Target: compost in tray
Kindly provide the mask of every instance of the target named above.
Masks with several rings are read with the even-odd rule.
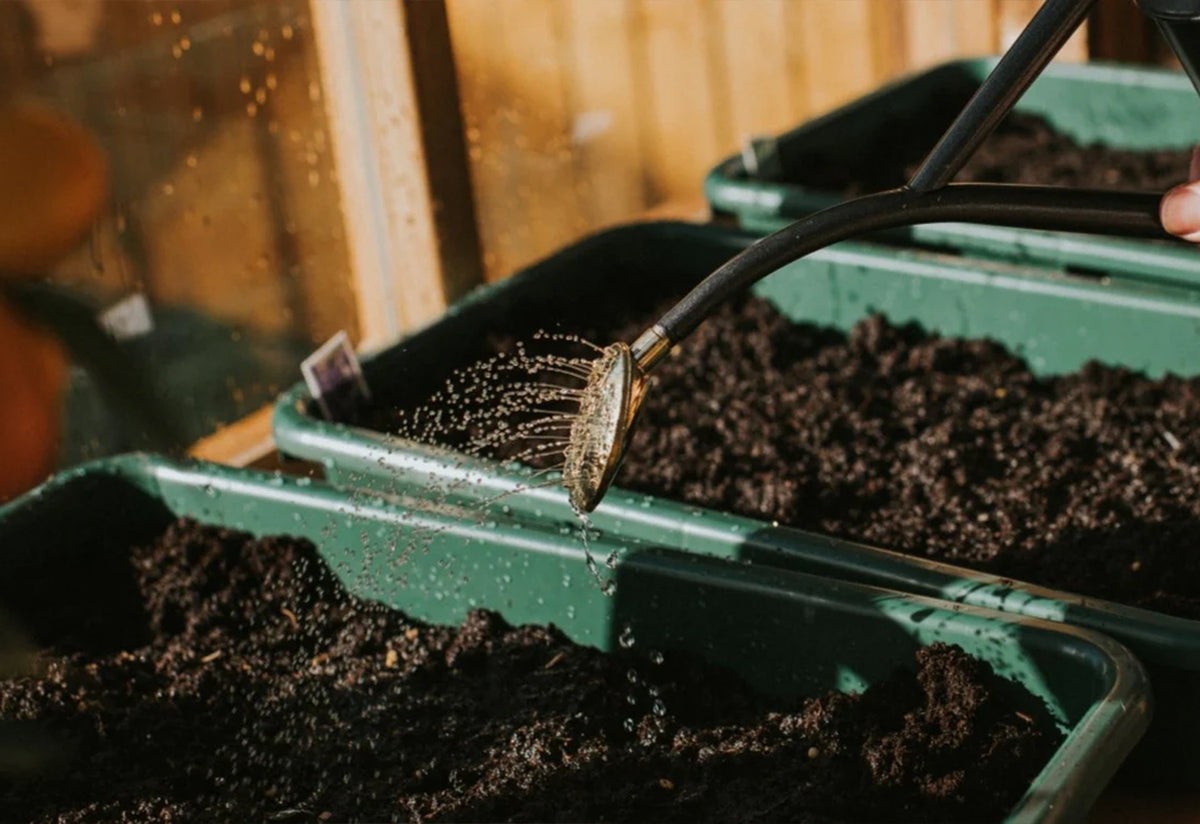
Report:
[[[676,654],[605,653],[572,643],[552,626],[509,627],[497,614],[476,609],[457,627],[430,626],[347,594],[307,541],[261,538],[182,520],[131,553],[135,585],[128,604],[46,603],[25,618],[37,629],[51,628],[44,676],[0,682],[0,719],[35,719],[61,740],[74,742],[73,758],[57,772],[28,783],[0,781],[0,806],[12,820],[445,820],[863,820],[999,819],[1012,807],[1062,740],[1040,701],[951,645],[919,649],[914,662],[858,696],[836,693],[792,703],[758,696],[731,673]],[[69,630],[90,621],[86,634]]]
[[[1200,614],[1200,378],[1149,377],[1093,363],[1073,375],[1036,378],[1020,359],[994,342],[949,339],[873,317],[846,333],[790,322],[765,301],[747,295],[727,303],[659,366],[616,484],[627,489],[801,528],[1186,617]],[[600,341],[633,339],[667,304],[643,297],[624,305],[624,294],[585,307],[564,307],[561,330]],[[502,333],[479,339],[479,358],[510,349],[546,322],[546,307],[525,314],[519,306],[505,317]],[[403,429],[414,401],[387,397],[388,386],[378,386],[379,405],[358,421],[387,433]],[[447,427],[440,442],[458,447],[478,436],[464,428]],[[503,459],[521,455],[528,443],[491,451]]]
[[[1024,112],[1011,112],[979,147],[955,178],[956,182],[1035,184],[1097,189],[1161,191],[1188,180],[1191,151],[1178,149],[1132,150],[1098,143],[1082,144],[1055,129],[1044,117]],[[856,151],[837,157],[811,157],[801,152],[786,162],[781,181],[854,196],[903,186],[962,107],[936,107],[929,110],[917,110],[898,120],[889,120],[886,131],[875,134]]]

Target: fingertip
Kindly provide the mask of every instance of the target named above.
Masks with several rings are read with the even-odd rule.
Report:
[[[1167,232],[1190,242],[1200,242],[1200,181],[1178,185],[1164,195],[1160,205],[1160,221]]]

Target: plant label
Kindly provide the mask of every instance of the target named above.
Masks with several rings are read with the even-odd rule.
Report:
[[[337,333],[301,363],[301,368],[307,387],[327,420],[336,421],[346,421],[372,397],[357,357],[346,333],[343,329]]]
[[[99,317],[100,323],[115,340],[121,341],[140,337],[153,331],[154,325],[151,309],[147,298],[142,293],[134,293],[114,304],[102,312]]]

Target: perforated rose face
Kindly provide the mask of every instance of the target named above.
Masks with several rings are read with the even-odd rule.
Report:
[[[565,456],[563,483],[568,492],[571,504],[579,512],[591,512],[603,496],[619,467],[629,421],[634,369],[629,347],[621,342],[605,348],[601,356],[594,364],[580,402],[579,414],[572,424]]]

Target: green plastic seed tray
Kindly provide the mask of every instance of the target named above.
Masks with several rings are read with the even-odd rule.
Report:
[[[741,226],[759,232],[771,231],[843,199],[840,193],[785,181],[803,170],[838,167],[854,169],[887,157],[899,117],[919,124],[922,111],[932,114],[952,103],[959,108],[995,65],[994,58],[954,61],[902,79],[772,139],[756,142],[750,165],[759,167],[752,175],[742,154],[725,159],[707,175],[703,186],[714,213],[734,215]],[[1094,64],[1051,64],[1017,103],[1014,110],[1042,116],[1058,131],[1085,145],[1097,143],[1131,150],[1187,149],[1200,139],[1200,101],[1185,74],[1171,70]],[[943,223],[914,227],[894,234],[916,244],[1119,277],[1131,276],[1200,286],[1200,255],[1184,244],[967,224]]]
[[[1072,371],[1091,358],[1160,375],[1200,373],[1200,297],[1159,284],[1118,284],[1001,263],[885,249],[867,244],[843,244],[791,265],[759,284],[756,290],[792,318],[847,329],[872,310],[884,311],[893,322],[913,321],[948,335],[995,338],[1023,355],[1042,374]],[[1190,752],[1200,721],[1191,697],[1200,687],[1200,623],[993,577],[967,569],[842,542],[614,488],[590,518],[599,531],[722,556],[749,557],[829,575],[1097,629],[1120,639],[1150,664],[1162,710],[1140,755],[1164,781],[1200,782],[1200,758],[1164,757],[1164,753]],[[455,363],[478,351],[485,330],[501,327],[515,307],[536,306],[552,319],[557,306],[592,300],[607,289],[643,289],[655,282],[665,292],[686,288],[752,240],[737,230],[670,223],[627,226],[594,236],[507,280],[474,293],[435,324],[364,361],[364,374],[380,398],[427,397]],[[571,530],[578,524],[563,492],[555,486],[531,488],[527,473],[492,462],[475,460],[361,428],[326,422],[312,410],[308,392],[299,384],[283,396],[274,411],[274,437],[281,452],[323,464],[328,480],[346,487],[412,491],[461,505],[488,500],[539,522]]]
[[[74,597],[54,584],[64,563],[98,568],[94,580],[114,581],[128,547],[182,516],[259,535],[283,534],[311,539],[349,588],[428,622],[455,624],[476,606],[498,611],[511,623],[553,623],[579,643],[612,650],[626,631],[654,649],[683,650],[734,668],[759,688],[778,694],[813,694],[829,689],[860,690],[911,656],[915,647],[941,641],[957,644],[1044,699],[1068,737],[1008,817],[1009,822],[1079,822],[1145,728],[1151,710],[1148,685],[1138,661],[1121,645],[1100,634],[1029,618],[945,604],[935,600],[753,564],[740,564],[649,543],[596,540],[593,552],[614,554],[615,592],[606,596],[587,570],[578,538],[511,522],[472,523],[450,510],[406,506],[395,498],[350,495],[321,483],[206,464],[182,464],[137,454],[96,462],[63,474],[32,493],[0,509],[0,544],[6,557],[0,604],[19,620],[28,597]],[[409,541],[420,541],[421,552],[399,553]]]

